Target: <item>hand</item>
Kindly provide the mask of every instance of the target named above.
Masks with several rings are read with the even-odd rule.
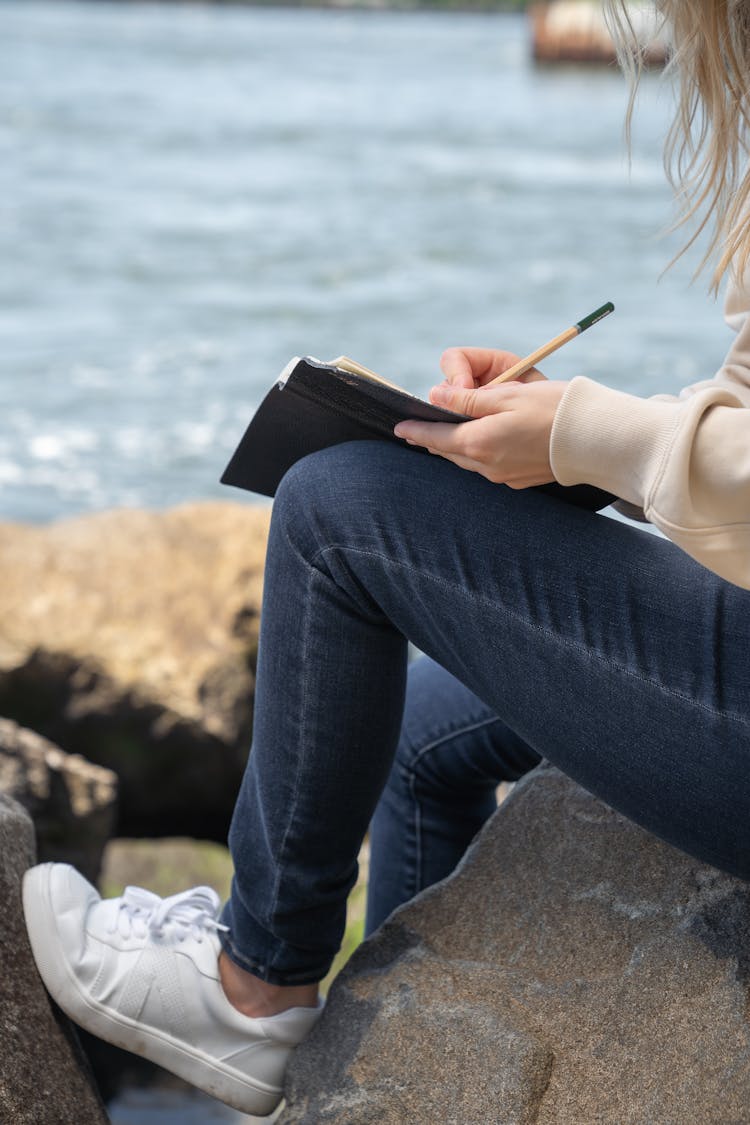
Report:
[[[510,352],[485,348],[455,348],[446,349],[442,356],[440,365],[448,383],[469,389],[483,386],[516,364],[522,358]],[[518,378],[518,382],[525,383],[544,380],[544,376],[537,368],[533,368]]]
[[[454,381],[431,389],[430,398],[435,404],[472,417],[472,421],[457,424],[410,421],[399,423],[395,428],[395,434],[413,444],[420,445],[466,469],[479,473],[494,483],[505,483],[516,490],[554,481],[549,458],[550,437],[555,414],[567,384],[547,381],[541,374],[527,383],[514,381],[494,387],[466,387],[463,379],[492,379],[492,363],[486,364],[478,356],[483,349],[463,349],[460,353],[466,361],[453,357],[448,361]],[[508,368],[515,359],[512,355],[504,365],[495,374]],[[506,357],[510,353],[491,353],[485,353]]]

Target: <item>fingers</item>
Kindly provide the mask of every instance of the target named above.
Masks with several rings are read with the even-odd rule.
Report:
[[[512,352],[496,349],[473,347],[454,347],[446,350],[442,355],[440,365],[448,383],[466,387],[481,386],[495,378],[517,363],[520,357]]]
[[[478,388],[470,390],[466,388],[443,383],[430,391],[430,400],[437,405],[458,413],[476,418],[498,413],[507,408],[515,393],[511,385],[488,389]]]
[[[478,462],[460,454],[454,453],[449,453],[435,449],[427,449],[428,452],[451,462],[457,466],[465,470],[478,473],[482,473],[482,467]]]
[[[446,458],[462,468],[477,472],[493,483],[505,483],[514,488],[523,488],[553,480],[549,451],[550,435],[557,410],[568,383],[533,380],[526,386],[514,381],[494,387],[468,388],[446,384],[434,389],[431,399],[467,416],[466,422],[427,422],[411,419],[399,423],[393,430],[396,436]]]
[[[470,389],[475,386],[473,365],[468,353],[474,349],[449,348],[441,356],[440,366],[447,381],[451,384]]]
[[[410,420],[398,424],[393,431],[396,435],[411,444],[423,446],[431,452],[446,453],[463,453],[463,437],[458,433],[462,428],[462,424],[446,423],[428,423]]]
[[[449,383],[469,388],[483,385],[515,364],[521,358],[513,353],[496,349],[473,347],[454,347],[446,350],[441,357],[440,366]]]

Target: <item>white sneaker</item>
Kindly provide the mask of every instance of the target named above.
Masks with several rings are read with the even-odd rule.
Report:
[[[73,1020],[99,1037],[153,1061],[238,1110],[260,1116],[271,1114],[281,1099],[283,1076],[291,1052],[312,1028],[323,1008],[294,1008],[273,1017],[248,1018],[228,1002],[219,980],[218,896],[211,888],[201,887],[164,899],[142,888],[128,887],[121,898],[102,900],[96,890],[70,865],[47,863],[26,871],[23,888],[24,909],[31,946],[41,977],[54,999]]]

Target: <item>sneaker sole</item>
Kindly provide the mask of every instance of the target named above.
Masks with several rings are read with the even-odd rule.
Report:
[[[251,1079],[158,1030],[145,1026],[105,1007],[82,990],[67,961],[58,938],[51,898],[50,873],[53,864],[44,864],[26,871],[23,881],[23,905],[29,939],[38,971],[50,995],[73,1021],[103,1040],[156,1063],[189,1083],[241,1112],[258,1116],[269,1116],[280,1103],[282,1091]]]

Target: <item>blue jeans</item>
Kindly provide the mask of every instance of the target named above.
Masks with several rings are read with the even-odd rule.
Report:
[[[235,962],[273,983],[313,983],[326,973],[343,935],[347,896],[356,879],[358,851],[372,819],[373,848],[370,917],[374,925],[397,904],[449,871],[493,807],[496,782],[521,775],[543,756],[611,806],[693,856],[750,880],[750,594],[716,577],[667,541],[533,490],[515,492],[437,458],[383,442],[357,442],[323,451],[298,463],[285,477],[276,497],[269,541],[257,673],[253,744],[229,834],[236,875],[224,912],[225,948]],[[407,699],[407,639],[431,659],[412,666]]]

